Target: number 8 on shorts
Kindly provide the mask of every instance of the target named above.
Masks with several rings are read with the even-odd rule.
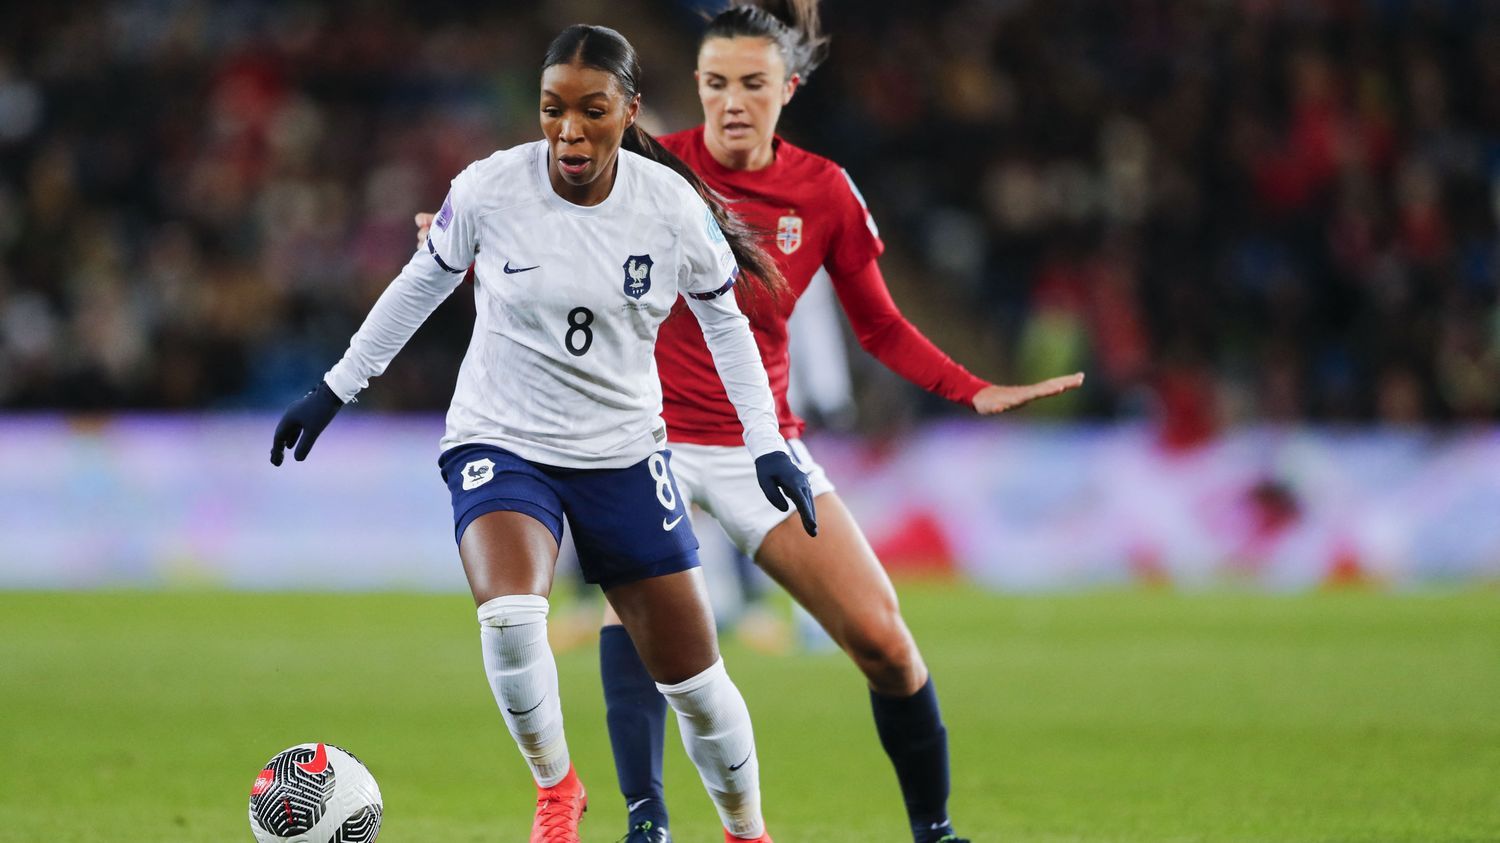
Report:
[[[659,452],[651,455],[648,460],[648,466],[652,477],[656,482],[656,496],[661,505],[670,512],[676,509],[676,497],[671,477],[667,470],[667,464],[664,456]]]

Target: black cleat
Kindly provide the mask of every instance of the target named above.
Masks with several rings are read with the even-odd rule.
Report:
[[[644,821],[633,826],[627,834],[618,843],[672,843],[672,838],[667,827],[656,825],[650,821]]]
[[[928,828],[914,834],[916,843],[972,843],[966,838],[960,837],[948,822],[935,823]]]

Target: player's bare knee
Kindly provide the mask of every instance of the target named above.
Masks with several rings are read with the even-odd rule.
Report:
[[[889,613],[850,626],[846,631],[844,644],[849,654],[877,692],[894,696],[908,696],[920,688],[925,672],[918,649],[899,614]]]

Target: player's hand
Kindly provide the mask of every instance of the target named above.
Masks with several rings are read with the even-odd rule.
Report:
[[[435,218],[433,213],[417,213],[414,217],[414,222],[417,228],[417,244],[419,248],[425,245],[430,228]]]
[[[284,413],[275,430],[270,457],[271,464],[278,466],[283,463],[283,449],[295,446],[294,457],[297,461],[304,461],[317,438],[344,404],[326,383],[321,381],[316,388],[291,404]]]
[[[784,512],[789,510],[788,497],[796,507],[805,530],[811,536],[817,536],[817,526],[812,493],[807,475],[794,464],[785,451],[775,451],[756,458],[755,463],[758,481],[763,492],[772,505]]]
[[[979,391],[974,397],[972,402],[975,409],[982,415],[996,414],[1022,406],[1034,400],[1057,395],[1080,387],[1084,381],[1084,374],[1080,372],[1069,375],[1056,377],[1034,384],[1023,386],[997,385],[992,384]]]

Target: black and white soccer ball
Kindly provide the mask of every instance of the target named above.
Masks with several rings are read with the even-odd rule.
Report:
[[[381,826],[382,800],[378,785],[366,767],[350,753],[333,745],[308,743],[295,746],[278,753],[262,769],[253,784],[249,804],[249,819],[252,832],[259,843],[369,843],[376,840]]]

